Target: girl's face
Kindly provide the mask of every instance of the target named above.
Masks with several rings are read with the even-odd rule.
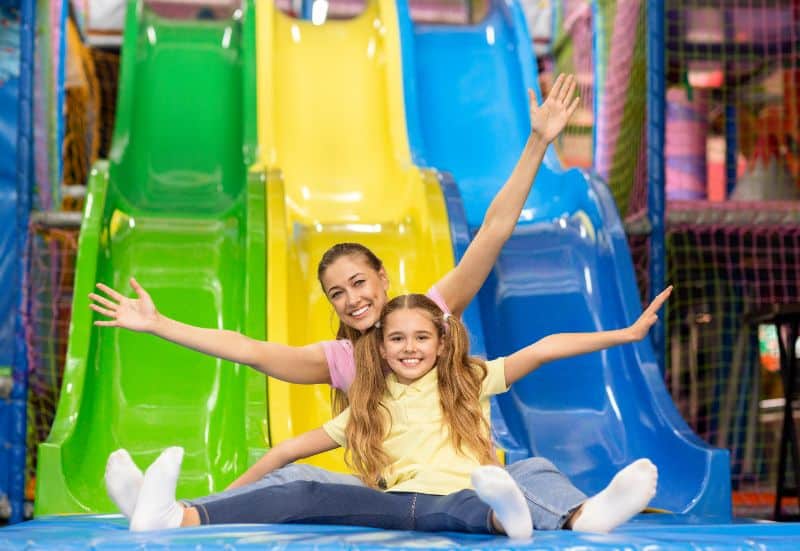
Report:
[[[322,284],[328,299],[333,306],[337,315],[343,323],[359,331],[363,332],[372,327],[379,318],[380,313],[387,300],[387,293],[389,282],[385,272],[382,267],[379,271],[374,270],[360,254],[341,256],[329,266],[322,275]]]
[[[381,354],[397,377],[398,381],[404,384],[408,384],[424,376],[435,366],[444,344],[436,327],[429,317],[426,312],[416,309],[401,309],[393,312],[384,319],[383,340],[380,346]]]

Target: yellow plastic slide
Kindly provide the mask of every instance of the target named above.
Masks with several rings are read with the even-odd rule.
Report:
[[[324,251],[336,242],[355,241],[370,247],[384,261],[392,284],[390,295],[406,292],[424,292],[453,266],[453,255],[444,200],[435,174],[413,166],[406,133],[398,26],[393,0],[369,0],[365,11],[355,19],[326,22],[319,26],[287,16],[275,8],[273,0],[258,0],[256,14],[257,33],[258,127],[261,167],[269,173],[267,184],[267,337],[270,341],[301,345],[334,338],[339,323],[316,278],[316,266]],[[272,445],[318,426],[331,418],[329,386],[291,385],[272,379],[268,381],[270,432]],[[333,470],[346,471],[340,450],[310,462]]]

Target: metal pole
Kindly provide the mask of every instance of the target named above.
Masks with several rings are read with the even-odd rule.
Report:
[[[664,221],[665,217],[665,172],[663,155],[665,135],[665,103],[664,4],[663,0],[649,0],[647,4],[647,115],[648,217],[651,225],[650,244],[650,296],[655,297],[666,285],[666,261]],[[658,320],[651,333],[652,343],[660,369],[664,373],[666,348],[665,327],[663,317]]]

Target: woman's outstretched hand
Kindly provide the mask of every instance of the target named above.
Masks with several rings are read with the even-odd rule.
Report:
[[[130,283],[138,298],[128,298],[111,288],[101,283],[96,285],[107,297],[94,293],[88,295],[91,300],[89,307],[100,314],[111,319],[94,321],[96,326],[119,327],[136,331],[145,332],[151,331],[158,320],[158,312],[149,294],[138,283],[135,279],[131,278]]]
[[[579,105],[579,97],[573,97],[576,89],[575,76],[561,74],[557,78],[545,101],[539,106],[534,91],[528,88],[530,110],[531,130],[549,143],[559,135]]]
[[[640,341],[648,334],[651,327],[655,324],[658,319],[658,311],[671,294],[673,287],[669,286],[653,299],[649,306],[646,308],[636,322],[628,328],[632,341]]]

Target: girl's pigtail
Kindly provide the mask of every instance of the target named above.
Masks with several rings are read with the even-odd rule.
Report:
[[[348,443],[346,454],[346,462],[359,476],[366,485],[378,489],[385,468],[390,462],[383,448],[383,443],[389,423],[388,414],[381,402],[386,389],[386,380],[379,345],[381,337],[380,329],[372,329],[355,342],[354,349],[356,364],[356,377],[350,389],[350,418],[346,428],[346,436]]]
[[[439,368],[439,385],[441,405],[444,418],[450,427],[451,440],[455,448],[463,452],[467,448],[477,454],[482,464],[493,464],[497,463],[491,442],[489,425],[481,409],[480,402],[481,387],[487,373],[485,364],[481,359],[469,357],[469,340],[467,330],[461,321],[453,316],[449,316],[446,322],[446,330],[442,331],[445,342]]]

